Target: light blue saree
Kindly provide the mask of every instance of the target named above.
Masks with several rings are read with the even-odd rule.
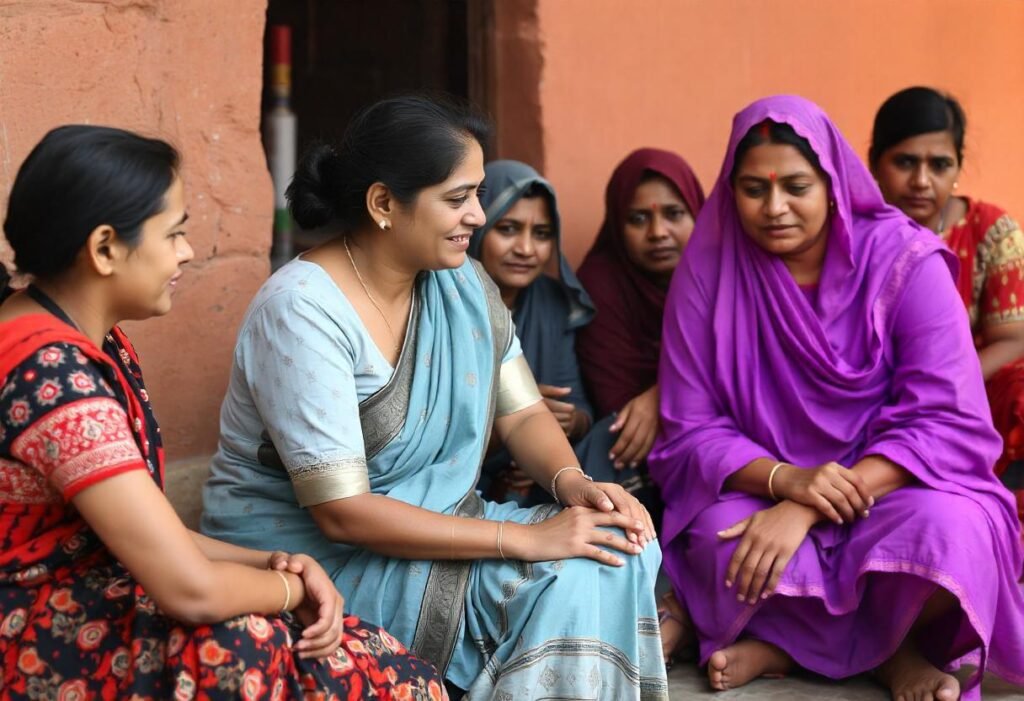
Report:
[[[419,278],[408,331],[396,368],[392,373],[341,292],[318,266],[298,260],[279,270],[257,295],[242,326],[229,391],[222,410],[221,443],[204,496],[203,532],[246,546],[311,553],[322,562],[346,598],[346,610],[382,626],[418,654],[434,663],[452,683],[469,690],[468,699],[667,699],[653,586],[661,557],[656,542],[619,569],[580,559],[540,563],[509,561],[413,561],[396,559],[326,540],[303,507],[370,491],[434,511],[466,517],[534,523],[558,512],[552,504],[532,509],[484,502],[474,490],[495,413],[501,368],[521,355],[510,318],[490,280],[469,260],[460,269],[425,273]]]

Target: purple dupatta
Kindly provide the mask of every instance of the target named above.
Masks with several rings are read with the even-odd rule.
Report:
[[[956,261],[940,240],[885,203],[869,172],[819,107],[799,97],[781,96],[757,101],[736,116],[724,164],[673,280],[666,309],[660,370],[662,431],[649,458],[650,472],[661,488],[667,507],[662,534],[666,568],[690,607],[702,637],[702,659],[715,646],[728,644],[759,621],[763,639],[776,639],[799,663],[834,677],[855,673],[879,662],[868,655],[826,658],[787,623],[795,613],[833,614],[838,627],[882,651],[899,639],[876,637],[855,617],[871,614],[870,601],[863,600],[866,572],[914,572],[891,592],[924,596],[935,583],[955,592],[980,643],[980,665],[1024,684],[1018,665],[1024,663],[1024,601],[1017,583],[1022,567],[1022,549],[1013,500],[991,471],[1002,446],[992,424],[976,354],[972,350],[966,313],[955,301]],[[725,478],[758,457],[769,457],[809,468],[833,460],[848,466],[871,453],[885,456],[908,470],[920,482],[881,499],[889,508],[940,503],[926,493],[951,495],[941,503],[977,505],[967,510],[992,547],[973,569],[943,555],[948,546],[924,532],[898,532],[875,517],[846,527],[817,525],[787,571],[778,595],[749,609],[730,601],[718,578],[735,544],[705,536],[710,513],[729,514],[729,524],[770,503],[724,489]],[[762,250],[745,233],[737,216],[731,177],[736,146],[751,128],[768,119],[789,125],[810,143],[829,179],[835,207],[816,300],[803,293],[780,260]],[[896,323],[907,290],[918,277],[914,301],[921,305],[923,279],[950,300],[947,311],[935,309],[934,317],[947,329],[945,344],[895,343]],[[915,537],[888,561],[879,559],[879,544]],[[921,277],[923,269],[951,271],[947,286],[944,274]],[[969,562],[975,543],[962,543]]]

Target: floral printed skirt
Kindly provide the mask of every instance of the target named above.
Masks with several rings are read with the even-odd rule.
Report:
[[[345,621],[345,637],[336,654],[324,661],[301,660],[291,647],[301,632],[291,617],[242,616],[219,624],[189,627],[164,616],[121,565],[107,562],[67,577],[38,584],[0,582],[0,659],[3,669],[0,696],[5,699],[57,699],[65,701],[84,699],[300,699],[309,700],[392,699],[437,700],[447,698],[441,678],[431,665],[410,655],[393,636],[350,615]]]

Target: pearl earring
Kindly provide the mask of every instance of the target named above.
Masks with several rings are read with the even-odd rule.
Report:
[[[388,224],[386,220],[383,219],[379,221],[379,226],[381,230],[387,230],[388,228]]]

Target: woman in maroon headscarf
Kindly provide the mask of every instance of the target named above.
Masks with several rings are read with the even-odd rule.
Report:
[[[619,467],[642,461],[653,442],[656,425],[641,430],[629,416],[633,412],[657,418],[656,382],[662,319],[668,285],[704,200],[704,191],[689,165],[679,155],[659,149],[645,148],[634,151],[616,167],[606,189],[606,215],[595,242],[577,273],[598,309],[595,319],[580,333],[579,352],[584,376],[599,416],[619,411],[621,439],[614,449]],[[653,411],[640,411],[649,404]]]
[[[582,372],[595,409],[595,418],[619,412],[610,430],[620,433],[610,455],[618,472],[615,479],[643,502],[653,516],[660,521],[661,500],[647,473],[645,462],[659,428],[657,374],[662,332],[662,320],[668,286],[705,199],[701,185],[689,165],[678,154],[658,149],[642,148],[628,155],[614,170],[606,190],[606,214],[596,240],[577,273],[597,309],[594,320],[578,332],[577,349]],[[670,594],[663,610],[663,642],[667,660],[682,636],[682,615]]]

